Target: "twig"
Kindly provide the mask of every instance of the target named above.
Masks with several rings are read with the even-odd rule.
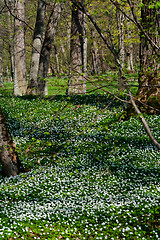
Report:
[[[134,108],[136,112],[140,118],[147,133],[151,141],[158,149],[160,152],[160,145],[157,141],[153,136],[151,132],[147,122],[143,116],[141,112],[137,106],[134,100],[130,90],[127,83],[126,82],[127,89],[129,93],[130,98],[132,105]]]
[[[8,5],[6,0],[4,0],[4,2],[8,10],[12,17],[13,17],[26,25],[29,29],[33,31],[33,28],[29,26],[26,22],[26,21],[23,20],[18,17],[14,14],[12,12],[9,6]]]

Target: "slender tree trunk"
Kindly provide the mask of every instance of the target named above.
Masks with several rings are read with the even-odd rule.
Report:
[[[14,29],[15,27],[14,44],[14,68],[14,95],[19,96],[26,94],[27,85],[26,76],[26,59],[25,40],[25,35],[24,24],[23,22],[19,20],[20,19],[22,20],[25,21],[25,0],[17,0],[15,7],[15,13],[18,17],[19,19],[17,19],[15,19],[15,24]]]
[[[117,10],[117,17],[118,23],[119,39],[119,56],[121,63],[122,67],[124,67],[125,58],[125,54],[124,39],[124,15]]]
[[[14,28],[13,24],[11,20],[11,16],[9,11],[7,11],[6,19],[7,23],[8,35],[8,44],[9,50],[8,48],[9,53],[10,67],[10,71],[9,71],[11,76],[10,81],[14,81],[14,56],[13,41],[13,28]],[[13,4],[11,4],[9,5],[10,9],[13,9],[14,8]]]
[[[118,9],[117,11],[117,18],[119,38],[119,60],[121,64],[121,67],[124,68],[125,58],[125,54],[124,39],[124,16]],[[119,83],[119,90],[122,91],[124,90],[122,76],[121,77],[121,72],[119,72],[118,85]]]
[[[87,71],[87,40],[88,42],[87,35],[87,29],[86,16],[87,15],[83,14],[83,72],[86,73]]]
[[[69,49],[66,50],[66,49],[63,44],[64,43],[61,43],[61,47],[62,57],[60,58],[61,62],[60,61],[61,66],[61,70],[64,74],[64,71],[66,73],[68,69],[68,64],[69,66],[68,62],[67,55],[66,51]]]
[[[100,56],[101,67],[102,73],[105,73],[106,71],[106,63],[104,55],[104,51],[103,48],[105,47],[102,46],[100,50],[101,53]]]
[[[13,83],[14,79],[14,68],[15,70],[14,65],[14,60],[13,47],[12,42],[14,41],[12,41],[10,45],[9,43],[9,49],[10,61],[11,69],[10,67],[11,75],[11,80]]]
[[[3,52],[3,39],[0,39],[0,87],[3,86],[3,73],[2,70],[3,72],[2,66]]]
[[[125,50],[126,56],[127,67],[128,71],[134,71],[133,55],[133,42],[132,37],[131,24],[132,23],[128,22],[126,24],[126,31],[125,29],[127,36],[127,42]]]
[[[60,3],[56,2],[50,16],[49,21],[47,25],[47,30],[46,28],[45,36],[41,52],[39,67],[38,74],[38,88],[37,93],[41,95],[45,94],[46,96],[48,92],[47,89],[47,83],[45,78],[47,77],[48,70],[50,61],[50,57],[51,51],[53,47],[53,43],[55,35],[57,30],[57,26],[59,22],[61,14],[63,7],[63,2]]]
[[[131,42],[127,48],[126,54],[127,56],[127,69],[130,71],[134,71],[133,56],[133,45]]]
[[[58,75],[59,75],[60,71],[59,61],[58,54],[57,46],[54,44],[54,50],[56,61],[56,67]]]
[[[2,165],[2,171],[4,176],[15,176],[21,172],[24,172],[24,169],[21,163],[15,150],[14,144],[11,136],[9,132],[5,118],[2,112],[1,106],[0,108],[0,161]]]
[[[92,45],[91,54],[92,52],[92,74],[98,74],[100,71],[100,66],[101,66],[98,48],[98,46],[96,42],[96,38],[95,29],[91,29]]]
[[[34,33],[32,48],[32,53],[30,69],[30,73],[28,85],[27,92],[28,94],[32,94],[32,95],[36,94],[37,89],[38,85],[38,80],[37,82],[39,63],[41,50],[44,37],[44,22],[46,5],[43,1],[39,0],[38,1],[37,16],[36,21]]]
[[[9,74],[8,64],[6,67],[7,80],[9,82],[11,82],[10,73]]]
[[[86,81],[83,76],[84,68],[84,42],[84,23],[83,18],[84,20],[84,14],[79,10],[77,8],[73,3],[72,7],[72,11],[71,30],[71,39],[70,50],[71,70],[71,76],[69,80],[68,87],[68,94],[82,94],[86,93]],[[81,0],[81,3],[85,1]]]

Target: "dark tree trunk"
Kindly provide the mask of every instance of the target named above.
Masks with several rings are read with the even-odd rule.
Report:
[[[74,3],[73,3],[72,7],[72,11],[71,30],[71,38],[70,51],[71,71],[71,75],[68,86],[68,94],[82,94],[86,93],[86,82],[83,76],[84,70],[84,22],[84,13],[83,13],[76,7]],[[81,0],[82,4],[85,0]]]
[[[61,3],[57,3],[59,2],[55,3],[54,7],[51,13],[45,34],[45,36],[41,52],[39,67],[38,74],[38,88],[37,93],[41,95],[45,94],[46,96],[47,94],[47,83],[45,79],[47,76],[50,60],[50,56],[53,45],[54,38],[57,30],[57,26],[60,19],[61,14],[63,7],[63,2]]]
[[[44,37],[44,25],[45,11],[46,7],[45,3],[40,0],[38,0],[37,15],[35,27],[33,41],[32,54],[30,70],[30,74],[27,91],[27,94],[31,94],[32,95],[36,94],[37,89],[38,85],[37,79],[38,73],[39,63],[41,50]]]
[[[14,144],[8,128],[7,125],[4,115],[3,115],[1,107],[0,108],[0,161],[2,165],[2,172],[4,176],[15,176],[21,172],[24,172],[24,169],[21,163],[15,150]]]

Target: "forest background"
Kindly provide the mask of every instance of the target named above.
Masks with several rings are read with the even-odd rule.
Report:
[[[39,239],[48,237],[55,239],[159,239],[159,155],[160,145],[158,141],[160,128],[159,123],[160,100],[159,83],[159,26],[160,2],[147,0],[139,1],[66,1],[5,1],[0,2],[1,11],[0,20],[0,83],[1,87],[0,132],[0,158],[2,166],[2,172],[4,176],[17,176],[1,180],[1,233],[3,237],[20,239],[25,237]],[[32,218],[32,226],[27,225]],[[81,187],[76,194],[77,186]],[[18,188],[14,190],[14,183]],[[14,203],[18,204],[14,210]]]

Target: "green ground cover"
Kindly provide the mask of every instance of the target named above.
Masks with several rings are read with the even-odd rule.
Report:
[[[118,87],[118,80],[117,82],[118,77],[118,73],[114,72],[108,72],[107,74],[99,75],[94,76],[86,77],[87,89],[87,93],[96,94],[103,94],[108,92],[106,91],[111,92],[117,94],[118,92],[117,85]],[[60,77],[62,78],[54,77],[52,79],[52,77],[48,79],[48,83],[49,89],[48,93],[49,95],[58,94],[66,94],[67,85],[68,81],[68,77],[64,76]],[[130,85],[137,85],[137,77],[138,79],[137,73],[127,74],[125,75],[128,80]],[[132,92],[136,92],[137,88],[138,87],[131,87]]]
[[[67,240],[96,239],[129,239],[160,239],[160,154],[150,142],[139,119],[133,118],[127,121],[117,121],[123,109],[123,104],[115,100],[110,95],[94,94],[90,95],[69,97],[65,95],[58,95],[48,99],[25,97],[14,97],[10,94],[4,94],[5,88],[1,91],[0,103],[6,116],[9,127],[15,142],[19,156],[25,167],[31,170],[16,177],[4,178],[0,177],[0,239],[63,239]],[[160,140],[160,116],[145,116],[157,140]]]

